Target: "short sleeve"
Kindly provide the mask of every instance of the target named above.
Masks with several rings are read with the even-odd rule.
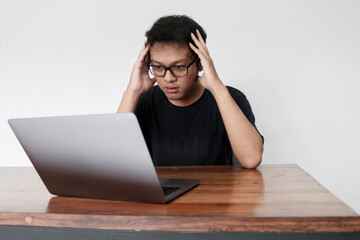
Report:
[[[262,139],[263,144],[264,142],[264,138],[259,131],[256,126],[255,121],[255,115],[254,115],[250,104],[248,100],[245,95],[240,91],[232,87],[227,87],[230,94],[233,98],[250,123],[251,123],[259,134]]]

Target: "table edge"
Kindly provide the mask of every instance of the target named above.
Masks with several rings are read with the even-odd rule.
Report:
[[[108,215],[95,215],[63,214],[51,213],[47,214],[29,213],[11,213],[2,212],[0,215],[0,225],[7,226],[23,226],[44,227],[67,228],[75,228],[113,230],[139,231],[200,232],[360,232],[360,217],[355,216],[353,217],[212,217],[158,216]]]

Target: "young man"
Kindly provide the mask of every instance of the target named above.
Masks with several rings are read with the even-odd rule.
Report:
[[[232,164],[232,153],[234,153],[237,159],[244,168],[256,168],[262,160],[263,144],[263,138],[256,129],[254,116],[249,103],[244,94],[233,88],[225,86],[218,76],[206,45],[206,33],[195,21],[186,16],[166,16],[156,21],[150,30],[146,32],[147,42],[143,47],[133,68],[128,86],[124,94],[117,112],[135,112],[137,117],[155,165],[203,165]]]

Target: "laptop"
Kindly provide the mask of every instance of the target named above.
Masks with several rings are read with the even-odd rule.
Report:
[[[199,184],[199,180],[187,179],[159,179],[154,166],[136,116],[132,113],[125,113],[117,114],[108,114],[32,118],[10,119],[8,122],[20,143],[49,192],[53,195],[102,199],[159,203],[167,203]]]

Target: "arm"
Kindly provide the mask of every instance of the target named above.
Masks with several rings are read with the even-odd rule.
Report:
[[[190,43],[190,47],[199,57],[204,71],[203,75],[199,78],[200,83],[212,93],[217,103],[221,115],[234,153],[241,165],[245,168],[256,168],[261,163],[263,148],[262,139],[256,130],[248,120],[234,100],[223,83],[222,83],[217,74],[212,60],[207,49],[206,45],[199,32],[197,30],[197,37],[193,34],[191,36],[197,46],[197,48]]]
[[[150,48],[150,45],[144,45],[140,52],[137,60],[133,67],[129,83],[124,93],[119,107],[116,113],[129,112],[135,112],[136,107],[140,97],[143,93],[149,90],[155,83],[155,79],[151,79],[148,74],[147,64],[145,60]]]
[[[211,90],[219,108],[233,151],[236,157],[243,167],[248,168],[256,168],[260,164],[262,159],[263,145],[262,140],[259,134],[254,127],[248,120],[228,91],[225,85],[221,85],[217,88]]]

